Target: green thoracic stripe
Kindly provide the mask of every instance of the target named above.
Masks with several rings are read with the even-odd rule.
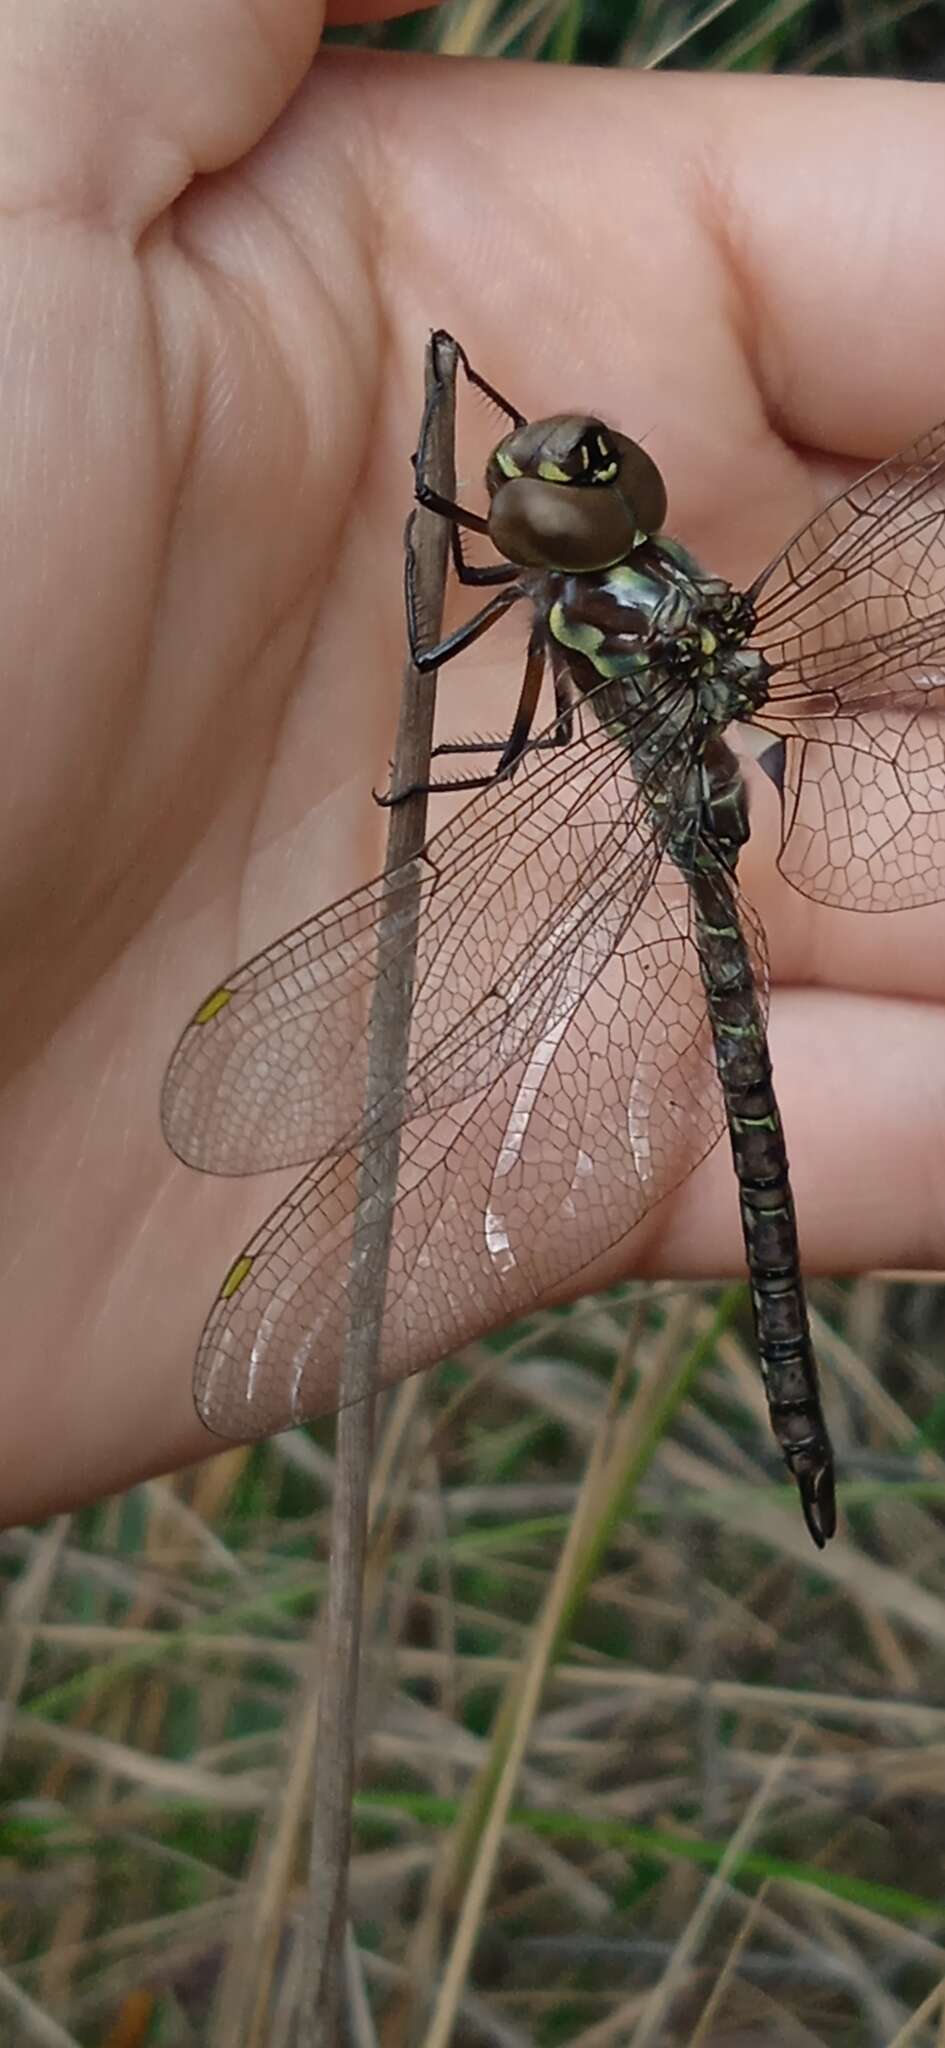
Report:
[[[549,613],[549,624],[554,635],[563,645],[581,652],[591,659],[602,644],[604,636],[600,628],[584,622],[570,620],[561,602],[557,601],[552,606]]]
[[[625,652],[618,650],[605,655],[601,650],[606,636],[600,628],[587,622],[572,619],[559,600],[550,609],[548,617],[551,630],[560,644],[582,654],[600,676],[606,679],[621,677],[627,672],[627,658]]]

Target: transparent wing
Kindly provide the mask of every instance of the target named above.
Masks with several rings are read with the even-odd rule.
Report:
[[[357,890],[256,955],[203,1003],[180,1040],[163,1085],[162,1122],[169,1145],[188,1164],[214,1173],[239,1174],[308,1163],[354,1141],[361,1125],[367,1080],[372,996],[378,974],[378,937],[385,905],[383,974],[392,990],[402,973],[404,956],[416,945],[407,1087],[386,1120],[446,1108],[475,1095],[547,1030],[598,964],[595,950],[612,928],[618,902],[627,913],[654,875],[661,854],[624,749],[593,720],[578,744],[551,752],[531,751],[519,776],[482,790],[404,869]],[[670,734],[666,762],[667,819],[690,774],[689,744]],[[375,1135],[386,1112],[375,1108]]]
[[[581,1272],[624,1236],[713,1146],[726,1123],[691,927],[689,891],[672,869],[662,868],[635,909],[617,884],[602,893],[551,1003],[501,1067],[483,1076],[461,1104],[415,1111],[402,1130],[380,1360],[384,1384],[427,1366],[472,1337],[501,1324]],[[337,1406],[339,1365],[348,1335],[350,1267],[357,1206],[371,1189],[384,1136],[372,1127],[351,1149],[314,1167],[272,1214],[232,1269],[209,1318],[196,1360],[195,1395],[203,1420],[220,1435],[242,1439],[265,1436]],[[767,974],[762,933],[746,906],[741,907],[763,1005],[766,1001]],[[361,1256],[372,1259],[374,1244],[358,1234]]]
[[[758,624],[752,639],[773,670],[770,697],[759,722],[783,740],[784,825],[779,867],[800,892],[836,906],[873,910],[910,907],[945,897],[945,423],[853,484],[804,527],[761,575],[751,591]]]

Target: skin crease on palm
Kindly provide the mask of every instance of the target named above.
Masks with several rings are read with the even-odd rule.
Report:
[[[30,1520],[212,1451],[190,1401],[193,1351],[219,1276],[290,1178],[225,1183],[189,1173],[165,1151],[156,1118],[161,1075],[182,1023],[231,965],[380,866],[386,824],[369,795],[385,778],[403,662],[400,549],[428,328],[449,326],[486,376],[530,414],[587,406],[648,441],[670,484],[670,524],[710,568],[746,580],[837,485],[945,415],[945,128],[940,87],[607,74],[343,54],[318,57],[316,10],[289,0],[176,0],[142,19],[126,0],[36,0],[0,24],[4,518],[2,933],[4,1044],[0,1520]],[[771,1034],[808,1272],[940,1265],[945,1233],[945,909],[871,918],[816,910],[772,874],[772,804],[763,788],[743,879],[767,926],[775,979]],[[734,1179],[722,1146],[632,1241],[636,1271],[699,1276],[743,1271]],[[506,724],[517,684],[485,646],[441,681],[442,729],[457,734]],[[626,1246],[609,1261],[610,1278],[630,1268]]]

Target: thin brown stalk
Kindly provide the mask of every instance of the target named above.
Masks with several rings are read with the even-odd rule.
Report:
[[[676,1943],[663,1976],[653,1988],[632,2035],[633,2048],[650,2048],[664,2033],[671,2007],[683,1985],[714,1918],[719,1914],[741,1861],[753,1842],[766,1809],[772,1804],[802,1732],[798,1726],[791,1730],[778,1756],[772,1759],[741,1820]]]
[[[614,1423],[629,1361],[629,1349],[615,1371],[593,1445],[574,1514],[542,1611],[531,1634],[526,1653],[499,1709],[484,1767],[466,1799],[437,1882],[430,1931],[436,1931],[450,1891],[463,1887],[462,1903],[436,2001],[423,2042],[423,2048],[447,2048],[454,2035],[472,1957],[495,1872],[518,1778],[549,1668],[580,1593],[583,1568],[605,1500],[612,1491],[615,1460],[613,1453]],[[432,1969],[432,1954],[422,1960]]]
[[[349,1283],[348,1332],[340,1370],[329,1592],[322,1636],[322,1664],[313,1791],[306,1972],[300,2033],[307,2048],[335,2048],[340,2038],[353,1792],[356,1762],[356,1711],[376,1382],[400,1153],[396,1102],[404,1087],[408,1060],[420,878],[408,867],[426,840],[426,798],[417,792],[391,811],[387,851],[388,889],[380,920],[365,1110],[367,1128],[383,1102],[383,1132],[366,1148],[359,1179]],[[428,480],[443,497],[454,497],[454,444],[455,350],[438,336],[427,346],[425,406],[434,408]],[[393,772],[395,790],[427,782],[433,732],[434,684],[407,662]],[[420,617],[435,631],[442,616],[448,561],[448,532],[441,517],[417,511],[414,538]],[[404,946],[404,927],[414,929],[414,949]]]

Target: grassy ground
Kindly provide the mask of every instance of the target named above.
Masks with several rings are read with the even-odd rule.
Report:
[[[378,1446],[362,1708],[365,1768],[356,1810],[352,1897],[360,1946],[349,1954],[350,2006],[357,2043],[660,2048],[945,2043],[945,1424],[941,1374],[945,1296],[936,1286],[868,1281],[813,1289],[815,1332],[842,1474],[843,1533],[821,1557],[812,1548],[768,1435],[743,1290],[609,1295],[542,1318],[404,1388],[387,1410]],[[37,1530],[0,1536],[5,1586],[0,2041],[109,2048],[290,2042],[299,1979],[306,1781],[311,1752],[312,1618],[325,1590],[332,1433],[325,1427],[244,1452]],[[589,61],[939,72],[941,8],[738,5],[726,8],[455,2],[443,15],[397,25],[386,40]]]
[[[771,1451],[741,1289],[641,1297],[626,1289],[543,1319],[401,1391],[381,1432],[369,1586],[373,1649],[363,1677],[365,1772],[357,1807],[353,1899],[362,1949],[351,1961],[366,2004],[384,2005],[386,2031],[360,2040],[512,2044],[933,2042],[945,2039],[945,2016],[909,2030],[910,2017],[945,1980],[945,1485],[939,1367],[945,1294],[866,1282],[814,1290],[815,1329],[843,1473],[844,1531],[822,1557],[813,1550]],[[210,2018],[214,1996],[243,2000],[274,1971],[281,1990],[261,2042],[289,2041],[302,1885],[310,1620],[324,1583],[331,1439],[319,1431],[243,1452],[43,1529],[0,1538],[9,1591],[4,1638],[9,1708],[2,1835],[6,2040],[130,2044],[242,2041],[235,2020]],[[434,2006],[411,2010],[411,1988],[437,1981]],[[230,1980],[220,1967],[236,1929]]]

